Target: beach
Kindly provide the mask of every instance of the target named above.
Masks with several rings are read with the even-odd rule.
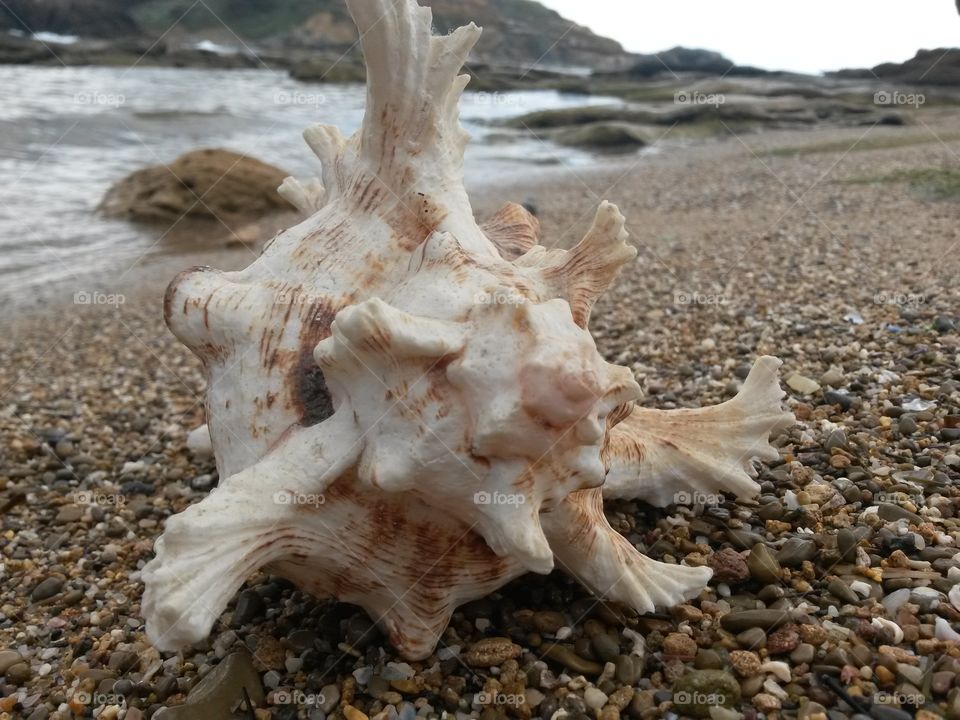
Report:
[[[475,185],[474,210],[482,221],[508,200],[535,205],[546,247],[571,247],[582,237],[602,199],[619,205],[639,255],[592,313],[591,330],[605,359],[632,368],[644,389],[646,406],[666,409],[712,405],[732,398],[757,356],[782,358],[782,382],[798,424],[772,439],[781,459],[759,467],[760,498],[706,508],[661,510],[634,502],[607,503],[607,517],[636,547],[657,560],[712,566],[714,578],[698,599],[647,617],[596,600],[564,573],[525,577],[457,612],[436,654],[425,662],[405,663],[359,608],[309,597],[282,580],[259,573],[249,580],[204,643],[180,655],[160,655],[146,640],[141,613],[141,571],[167,518],[203,498],[217,483],[214,461],[188,451],[186,435],[204,423],[202,366],[163,326],[161,294],[178,271],[196,264],[238,270],[257,258],[263,238],[214,247],[145,247],[105,273],[88,263],[47,283],[25,286],[0,319],[0,550],[0,718],[149,717],[184,700],[193,688],[237,688],[252,672],[263,696],[257,718],[410,718],[448,712],[459,717],[578,718],[743,717],[870,718],[858,698],[889,706],[881,718],[960,718],[957,582],[960,570],[960,249],[960,117],[932,106],[907,127],[870,126],[720,133],[722,137],[671,143],[670,127],[642,154],[563,162]],[[506,649],[501,663],[483,665],[478,647],[494,638]]]

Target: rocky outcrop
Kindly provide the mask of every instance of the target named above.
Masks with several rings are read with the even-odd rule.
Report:
[[[99,38],[113,38],[140,34],[140,28],[128,12],[127,3],[120,3],[115,0],[5,0],[0,6],[0,29],[17,30],[28,32],[46,31],[60,34]]]
[[[247,43],[271,52],[306,58],[308,53],[331,52],[337,57],[347,53],[347,65],[358,65],[357,34],[343,0],[274,0],[270,3],[242,0],[216,4],[216,15],[202,4],[193,8],[190,3],[175,4],[167,0],[8,0],[0,5],[0,29],[16,29],[28,32],[48,31],[90,38],[127,38],[135,36],[181,40],[223,36],[225,25]],[[607,70],[627,68],[632,58],[616,41],[604,38],[532,0],[420,0],[433,9],[435,28],[442,33],[473,20],[485,30],[471,60],[500,66],[527,67],[576,66]],[[304,75],[316,75],[316,69],[306,65],[297,71]]]
[[[915,57],[902,63],[885,63],[870,69],[847,69],[829,74],[835,77],[890,81],[906,85],[960,86],[960,48],[941,48],[934,50],[920,50]]]
[[[139,170],[115,184],[104,197],[99,210],[108,216],[150,222],[172,222],[185,216],[193,218],[220,219],[228,223],[252,220],[277,211],[290,210],[291,206],[276,191],[287,175],[284,171],[254,159],[224,149],[204,149],[185,154],[169,165],[162,165]]]

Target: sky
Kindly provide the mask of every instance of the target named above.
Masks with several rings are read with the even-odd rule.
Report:
[[[960,17],[955,0],[808,0],[790,3],[777,0],[604,0],[540,0],[544,4],[597,33],[620,41],[628,51],[647,53],[657,52],[679,45],[720,51],[737,64],[758,66],[767,69],[814,73],[846,67],[871,67],[884,62],[903,62],[922,48],[960,47]]]

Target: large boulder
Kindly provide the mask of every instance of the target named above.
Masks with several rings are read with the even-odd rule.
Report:
[[[292,209],[276,190],[288,175],[280,169],[243,155],[223,149],[204,149],[187,153],[170,164],[151,167],[137,171],[117,183],[108,191],[99,208],[105,215],[142,221],[171,222],[183,217],[219,219],[226,221],[251,220],[278,211]]]
[[[648,78],[664,73],[694,73],[706,75],[724,75],[728,73],[735,67],[733,62],[717,52],[705,50],[676,47],[659,53],[639,56],[638,60],[628,72],[631,77]]]

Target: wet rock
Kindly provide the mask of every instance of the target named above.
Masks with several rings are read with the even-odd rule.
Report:
[[[792,621],[792,613],[779,610],[747,610],[727,614],[722,617],[720,621],[722,627],[726,630],[733,633],[739,633],[752,628],[774,629]]]
[[[99,208],[107,216],[151,222],[170,222],[186,216],[225,220],[256,219],[275,211],[293,209],[277,191],[288,173],[249,157],[224,149],[205,149],[189,152],[170,163],[137,171],[117,183],[108,191]],[[203,202],[196,202],[202,196]]]

